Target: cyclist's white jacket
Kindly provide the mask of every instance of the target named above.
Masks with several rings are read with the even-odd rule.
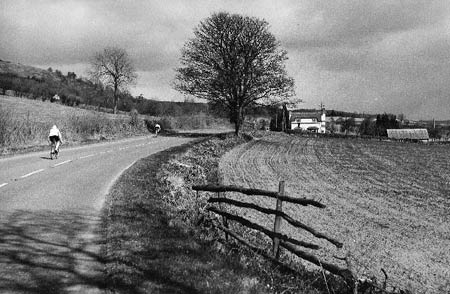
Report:
[[[50,131],[49,136],[49,137],[54,136],[58,136],[61,141],[62,141],[61,133],[60,133],[59,129],[55,126],[53,126]]]

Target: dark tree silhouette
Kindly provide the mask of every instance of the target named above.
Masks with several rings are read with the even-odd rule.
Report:
[[[106,86],[113,88],[114,107],[113,105],[114,113],[117,113],[118,102],[121,90],[124,90],[137,79],[134,67],[130,58],[125,50],[117,47],[109,47],[95,54],[91,62],[91,69],[90,76],[97,82],[101,82]]]
[[[200,23],[194,31],[194,38],[186,42],[182,52],[181,61],[182,66],[178,69],[174,88],[183,93],[208,100],[222,105],[227,109],[230,119],[235,125],[235,133],[238,134],[242,123],[244,114],[246,109],[257,104],[274,104],[286,101],[294,95],[294,82],[292,78],[287,76],[284,63],[287,58],[287,52],[281,49],[279,43],[269,31],[269,24],[265,21],[256,18],[221,12],[214,14]]]

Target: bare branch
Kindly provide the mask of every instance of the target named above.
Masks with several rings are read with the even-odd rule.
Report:
[[[117,113],[118,97],[119,91],[124,91],[129,85],[133,84],[137,77],[133,64],[127,53],[124,49],[113,47],[109,47],[95,54],[91,62],[91,67],[90,74],[93,79],[101,81],[105,86],[110,86],[114,91],[114,113]]]

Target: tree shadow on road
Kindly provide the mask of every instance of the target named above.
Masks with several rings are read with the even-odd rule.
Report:
[[[102,245],[98,213],[84,211],[75,213],[66,211],[55,212],[51,211],[40,211],[34,212],[21,210],[12,212],[0,212],[0,292],[17,293],[69,293],[73,291],[83,293],[90,292],[94,293],[105,288],[103,274],[103,260],[99,253]]]

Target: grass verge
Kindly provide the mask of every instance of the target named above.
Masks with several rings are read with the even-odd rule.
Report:
[[[219,161],[223,153],[246,140],[230,137],[208,139],[168,150],[139,161],[122,175],[109,194],[103,215],[106,244],[104,251],[108,261],[106,266],[107,282],[111,289],[121,293],[329,293],[330,289],[335,293],[343,293],[347,290],[338,279],[320,272],[311,272],[301,269],[295,274],[275,266],[254,253],[233,243],[225,242],[222,235],[209,225],[214,217],[205,213],[204,209],[208,195],[197,195],[191,191],[191,185],[217,181]]]
[[[126,115],[115,115],[100,113],[94,111],[74,108],[58,104],[6,96],[0,96],[0,155],[41,150],[48,148],[48,133],[52,125],[56,124],[61,131],[64,145],[76,145],[88,142],[94,142],[140,135],[148,134],[148,131],[143,121],[133,121],[133,117]]]
[[[175,216],[179,211],[164,198],[168,195],[165,184],[156,179],[164,162],[174,158],[177,154],[182,153],[196,145],[189,144],[167,150],[139,161],[124,173],[115,184],[107,198],[103,214],[103,220],[106,244],[103,250],[107,260],[106,269],[107,283],[112,291],[119,293],[268,293],[268,289],[232,254],[218,254],[211,242],[195,238],[195,233],[189,225],[180,221]]]

